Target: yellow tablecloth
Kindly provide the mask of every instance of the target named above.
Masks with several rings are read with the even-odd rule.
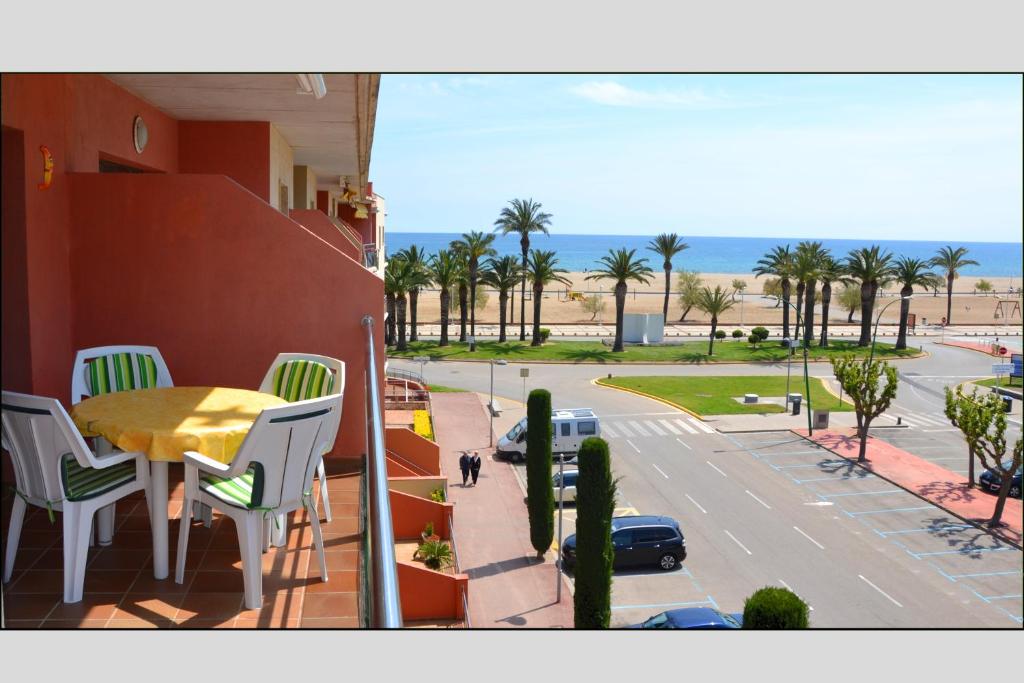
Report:
[[[266,408],[286,404],[285,400],[273,395],[243,389],[212,387],[170,387],[109,393],[87,399],[73,407],[70,417],[85,436],[103,436],[117,448],[126,451],[145,451],[148,460],[181,462],[185,451],[196,451],[212,459],[226,463],[231,461],[259,413]]]

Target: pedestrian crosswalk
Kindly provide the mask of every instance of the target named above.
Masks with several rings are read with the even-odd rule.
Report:
[[[601,429],[603,434],[612,438],[661,437],[686,434],[713,434],[715,430],[696,417],[686,416],[674,419],[601,419]]]
[[[953,428],[953,426],[943,413],[939,412],[924,412],[904,410],[896,408],[890,410],[882,415],[881,417],[889,420],[893,423],[900,422],[913,428],[930,429]]]

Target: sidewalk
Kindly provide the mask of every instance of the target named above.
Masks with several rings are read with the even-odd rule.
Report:
[[[532,628],[574,627],[572,593],[563,584],[562,603],[555,603],[556,575],[553,553],[548,552],[544,562],[539,562],[529,539],[529,524],[523,494],[510,464],[495,460],[489,446],[489,416],[478,394],[468,393],[435,393],[431,395],[435,435],[441,452],[443,470],[449,477],[448,500],[456,505],[454,517],[456,548],[461,571],[469,576],[469,614],[471,628],[527,627]],[[462,488],[458,461],[460,451],[479,450],[483,462],[477,487]]]
[[[1019,547],[1022,543],[1022,500],[1007,498],[1002,518],[1005,527],[990,531],[987,526],[995,507],[997,496],[967,486],[967,479],[889,444],[869,436],[865,462],[860,465],[865,469],[962,519]],[[853,429],[817,431],[809,438],[806,429],[794,429],[793,432],[818,444],[845,459],[856,461],[859,449],[859,441]]]

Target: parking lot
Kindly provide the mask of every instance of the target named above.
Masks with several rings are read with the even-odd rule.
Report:
[[[784,432],[730,434],[729,439],[775,471],[817,498],[818,504],[855,521],[902,552],[911,560],[910,571],[923,569],[951,583],[969,599],[973,598],[1018,624],[1022,624],[1022,552],[917,497],[804,440]],[[900,437],[905,442],[913,434]]]

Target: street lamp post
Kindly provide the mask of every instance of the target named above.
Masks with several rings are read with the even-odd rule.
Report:
[[[896,303],[912,299],[913,295],[911,294],[904,297],[900,297],[888,303],[880,310],[875,323],[870,352],[869,355],[869,364],[873,361],[873,357],[877,335],[878,328],[882,315],[887,308]]]
[[[494,443],[494,428],[493,430],[495,412],[494,407],[494,364],[507,365],[507,361],[504,359],[498,359],[496,360],[492,358],[489,363],[490,367],[490,398],[488,408],[490,415],[490,429],[489,446],[493,447]]]
[[[808,363],[808,347],[809,339],[807,343],[803,343],[804,376],[805,382],[805,397],[808,428],[809,436],[813,434],[813,429],[811,417],[811,403],[809,386]],[[789,391],[791,359],[793,354],[792,341],[788,349],[787,364],[787,384],[785,404],[788,411],[789,401]],[[801,312],[799,307],[789,302],[782,300],[782,304],[791,306],[796,312],[796,331],[795,338],[799,341],[801,326]]]
[[[563,538],[563,524],[562,526],[564,503],[563,505],[564,483],[564,458],[559,456],[559,476],[558,527],[558,543],[555,562],[556,574],[556,602],[561,602],[561,595],[562,583],[560,561]]]

